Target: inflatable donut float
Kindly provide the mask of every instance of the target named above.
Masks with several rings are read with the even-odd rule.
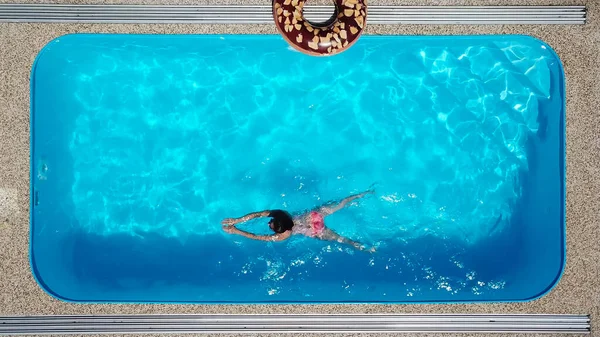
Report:
[[[335,0],[335,13],[330,20],[320,25],[313,24],[306,20],[303,15],[304,0],[273,0],[272,6],[275,23],[278,30],[289,44],[299,51],[311,55],[326,56],[338,53],[347,49],[358,40],[365,26],[367,11],[366,0]]]

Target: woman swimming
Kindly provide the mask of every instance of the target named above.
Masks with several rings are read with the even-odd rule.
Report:
[[[259,212],[250,213],[244,216],[237,218],[227,218],[222,221],[223,229],[226,233],[242,235],[247,238],[264,241],[283,241],[295,234],[299,234],[314,238],[348,244],[359,250],[368,250],[362,244],[344,237],[338,234],[325,226],[324,220],[326,216],[330,215],[340,210],[354,200],[361,198],[368,194],[374,193],[373,189],[364,192],[350,196],[336,203],[318,207],[308,212],[302,213],[293,217],[287,212],[282,210],[267,210]],[[258,235],[238,229],[237,224],[261,217],[270,217],[269,226],[275,233],[270,235]],[[373,247],[367,251],[375,253],[375,248]]]

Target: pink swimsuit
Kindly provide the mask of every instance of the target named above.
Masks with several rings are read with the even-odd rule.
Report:
[[[324,221],[324,217],[320,213],[315,211],[311,211],[306,218],[309,221],[299,221],[294,225],[293,230],[294,233],[301,234],[312,237],[319,236],[323,231],[325,227]]]

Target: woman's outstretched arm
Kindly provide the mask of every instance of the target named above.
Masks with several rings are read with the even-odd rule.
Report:
[[[224,219],[221,223],[224,225],[231,226],[257,218],[265,217],[269,216],[270,212],[271,211],[267,210],[263,211],[250,213],[238,218],[228,218]]]
[[[270,235],[258,235],[248,232],[239,229],[234,226],[223,225],[223,230],[228,233],[240,235],[250,239],[264,241],[282,241],[289,238],[291,234],[291,231],[287,231],[283,233],[274,234]]]

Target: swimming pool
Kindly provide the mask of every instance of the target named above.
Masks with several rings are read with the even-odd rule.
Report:
[[[564,264],[565,250],[564,75],[557,55],[543,42],[524,36],[405,37],[401,36],[365,36],[345,53],[327,58],[310,57],[292,50],[276,35],[133,35],[75,34],[52,40],[40,53],[32,69],[31,238],[31,268],[41,286],[52,295],[67,301],[88,302],[279,303],[288,302],[436,302],[523,301],[541,296],[558,281]],[[283,242],[260,242],[224,233],[220,220],[274,207],[298,212],[373,187],[376,193],[327,218],[327,225],[343,235],[378,247],[374,255],[334,243],[297,236]],[[268,234],[267,221],[253,221],[242,228]]]

